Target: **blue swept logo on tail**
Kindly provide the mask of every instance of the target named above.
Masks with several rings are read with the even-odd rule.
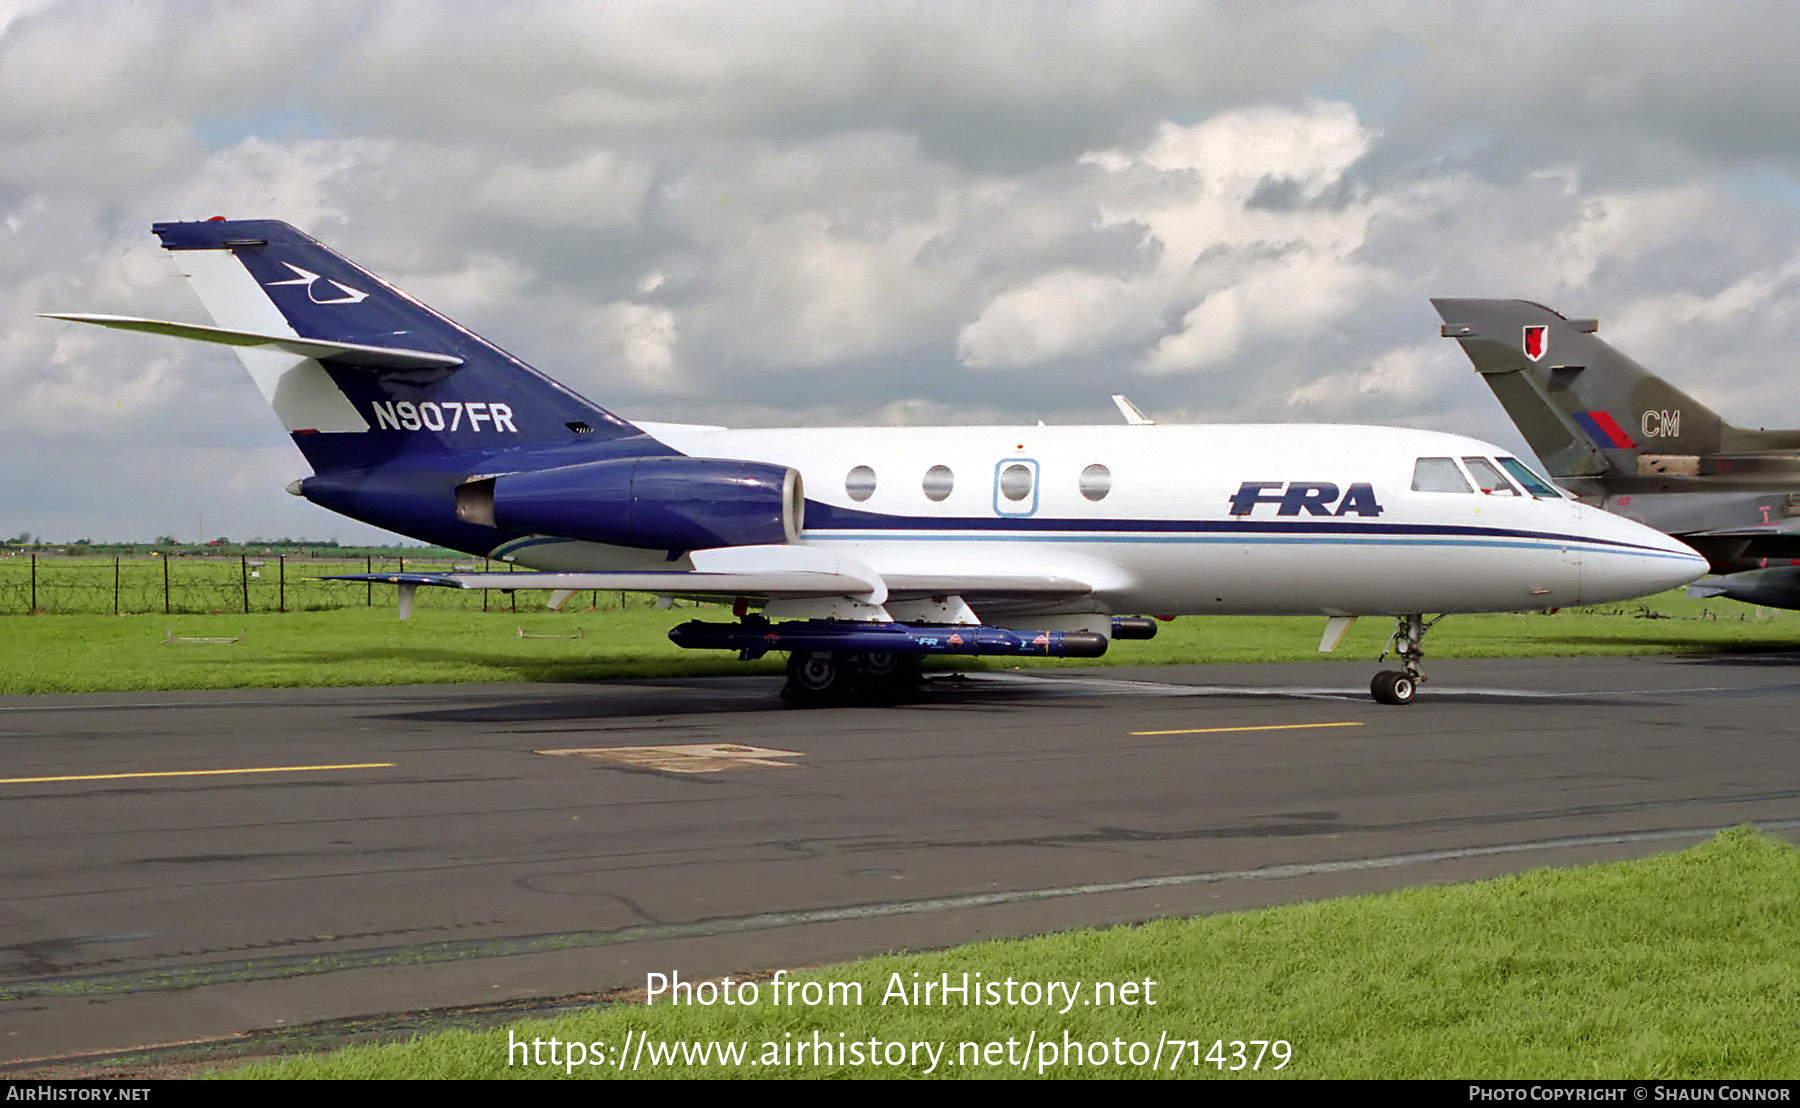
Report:
[[[264,287],[281,287],[297,285],[307,287],[309,299],[316,304],[349,304],[358,303],[367,298],[368,293],[355,289],[336,281],[327,281],[343,295],[334,298],[321,299],[313,290],[317,282],[327,279],[291,263],[283,263],[298,276],[293,280],[266,283]]]

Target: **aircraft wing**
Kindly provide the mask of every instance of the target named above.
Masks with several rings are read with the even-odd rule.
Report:
[[[331,575],[321,579],[479,590],[625,591],[654,593],[694,599],[803,599],[845,596],[865,598],[873,591],[868,580],[856,575],[814,571],[715,572],[697,570],[671,571],[451,573],[416,572]],[[987,600],[1064,600],[1087,595],[1094,589],[1085,582],[1056,577],[1009,577],[997,576],[949,578],[917,575],[883,578],[887,599],[905,599],[957,595],[972,603]]]
[[[1007,600],[1064,600],[1090,595],[1094,590],[1092,584],[1075,578],[1056,576],[1018,576],[996,575],[961,576],[899,574],[886,577],[890,598],[911,599],[956,595],[977,606],[984,601]]]
[[[1684,540],[1695,538],[1748,538],[1752,539],[1775,538],[1800,538],[1800,519],[1785,519],[1765,524],[1693,531],[1676,535]]]
[[[1787,565],[1800,561],[1800,520],[1787,519],[1759,525],[1670,532],[1704,556],[1716,567],[1741,567],[1752,565],[1765,569],[1772,563]],[[1778,602],[1765,599],[1750,601],[1784,607],[1795,606],[1791,598]]]
[[[880,572],[855,558],[820,548],[794,545],[761,545],[696,551],[687,556],[691,568],[543,572],[411,573],[344,575],[326,579],[469,589],[544,589],[567,594],[587,590],[648,592],[685,598],[774,600],[843,597],[877,605],[893,600],[960,596],[967,602],[1055,602],[1089,595],[1095,590],[1093,582],[1062,574]]]
[[[480,590],[547,590],[576,592],[588,590],[649,592],[691,598],[731,598],[742,596],[757,598],[811,598],[867,594],[870,583],[851,575],[804,571],[770,572],[714,572],[673,570],[622,572],[405,573],[333,575],[322,579]]]

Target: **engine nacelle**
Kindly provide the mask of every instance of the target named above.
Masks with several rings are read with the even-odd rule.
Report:
[[[457,490],[457,517],[519,533],[551,535],[619,546],[676,551],[792,542],[804,526],[804,496],[799,473],[789,467],[736,460],[660,456],[602,461],[506,475],[465,484]]]

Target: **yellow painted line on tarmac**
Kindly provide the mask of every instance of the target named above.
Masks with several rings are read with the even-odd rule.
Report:
[[[1345,721],[1338,722],[1222,727],[1175,730],[1147,731],[1130,732],[1131,736],[1153,736],[1286,730],[1363,726],[1361,721]]]
[[[794,764],[780,759],[801,758],[803,753],[731,743],[705,743],[676,745],[540,750],[541,755],[582,757],[606,763],[684,774],[716,773],[730,770],[768,768],[797,768]]]
[[[209,776],[367,769],[396,767],[398,763],[363,763],[358,764],[267,767],[205,770],[140,772],[14,778],[0,779],[0,784],[46,783],[202,776]]]

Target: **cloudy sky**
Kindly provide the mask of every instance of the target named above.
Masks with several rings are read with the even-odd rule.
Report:
[[[233,358],[222,350],[35,319],[40,310],[207,319],[148,230],[153,220],[226,217],[286,219],[625,417],[737,424],[1116,423],[1109,395],[1121,391],[1161,421],[1358,421],[1431,427],[1520,442],[1426,302],[1429,296],[1520,296],[1601,321],[1602,334],[1739,423],[1800,427],[1800,83],[1791,78],[1800,4],[1775,3],[952,3],[156,2],[0,0],[0,532],[70,540],[302,536],[364,542],[379,534],[281,493],[306,467]]]

